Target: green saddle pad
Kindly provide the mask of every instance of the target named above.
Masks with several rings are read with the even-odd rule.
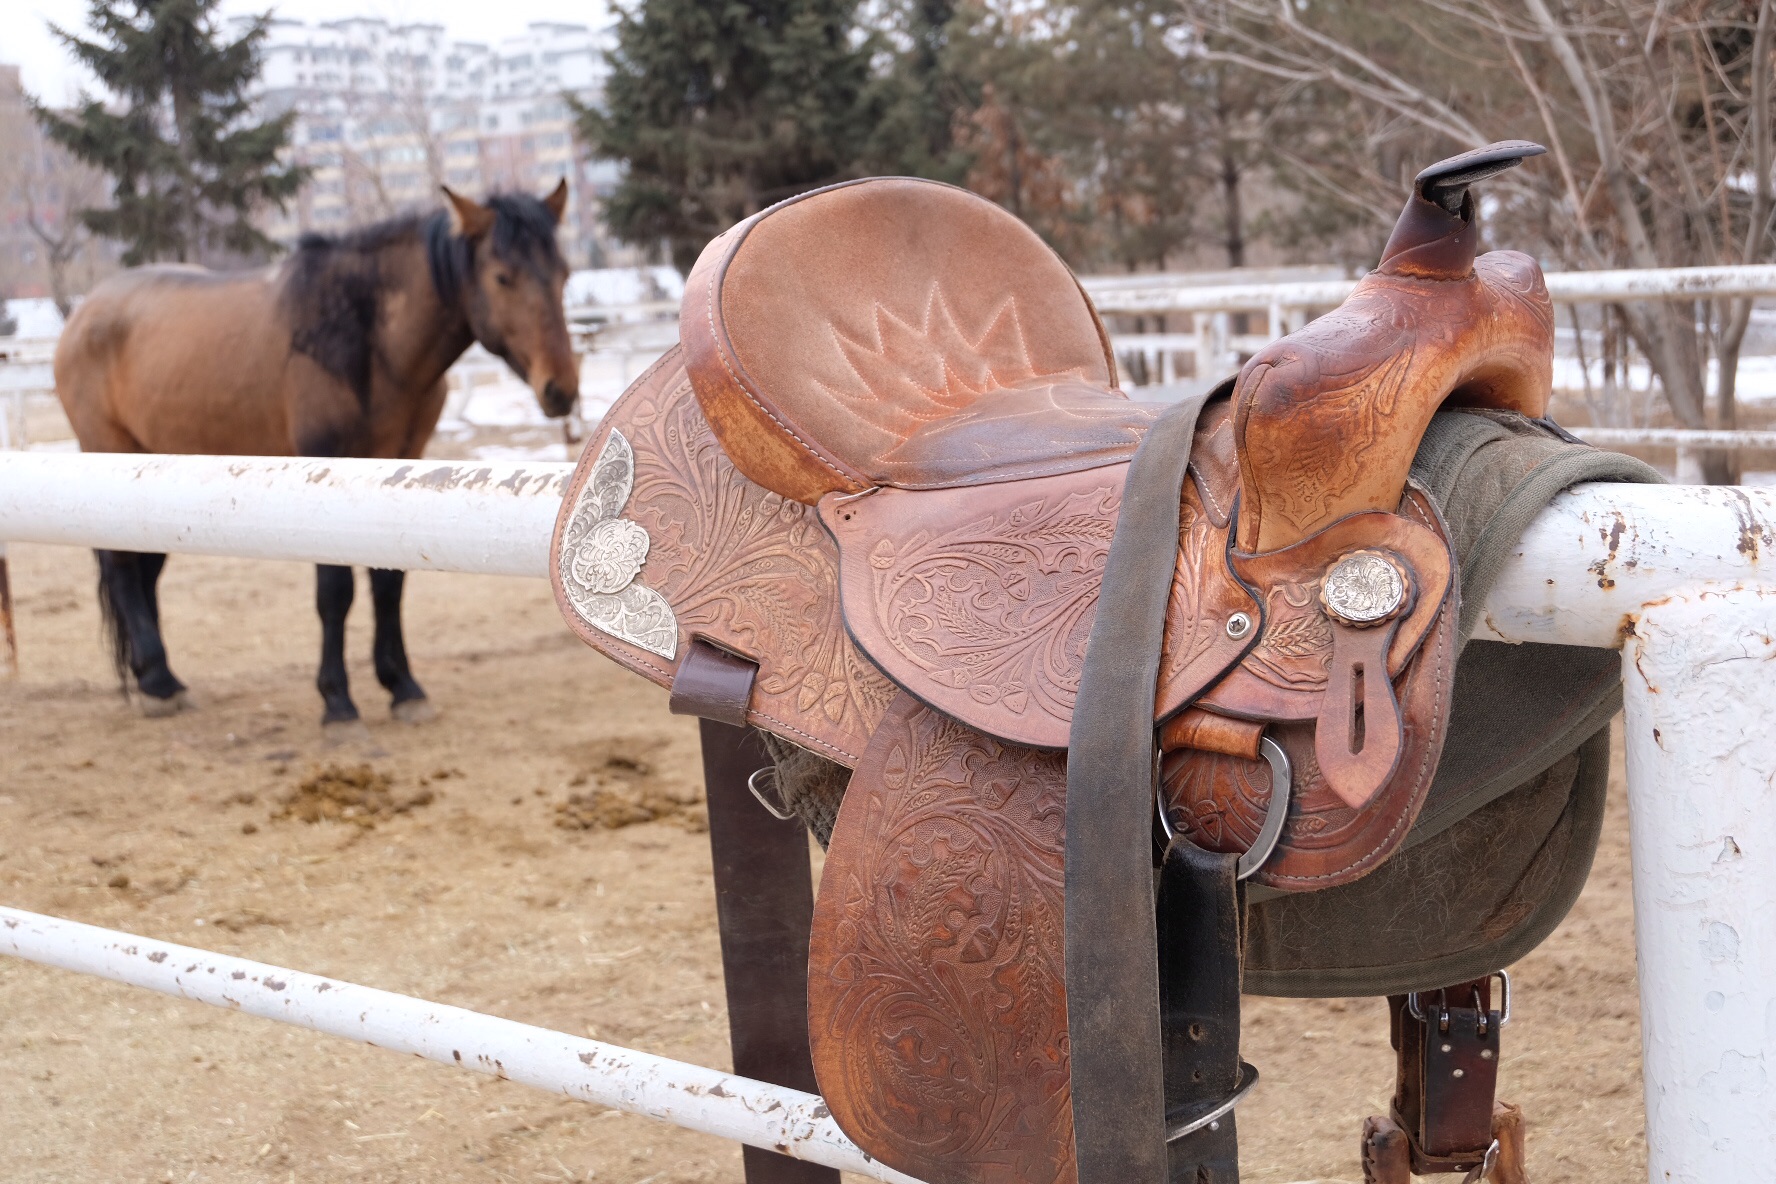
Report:
[[[1566,646],[1469,641],[1488,593],[1524,529],[1554,496],[1571,485],[1593,481],[1660,482],[1659,473],[1636,459],[1579,444],[1549,424],[1505,413],[1447,411],[1434,417],[1415,459],[1411,478],[1429,492],[1449,526],[1461,578],[1460,652],[1446,746],[1423,811],[1400,851],[1372,873],[1350,884],[1305,894],[1253,888],[1248,899],[1245,991],[1256,994],[1307,997],[1386,995],[1464,981],[1510,964],[1541,942],[1568,912],[1587,877],[1598,840],[1609,773],[1608,725],[1621,703],[1618,653]],[[780,794],[825,846],[849,777],[849,770],[768,733],[759,733],[776,761]]]

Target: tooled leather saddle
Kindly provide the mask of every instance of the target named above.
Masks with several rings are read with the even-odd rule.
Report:
[[[1269,346],[1208,396],[1171,406],[1132,402],[1119,389],[1107,332],[1068,268],[1019,219],[965,190],[901,177],[839,184],[773,206],[711,241],[687,281],[679,344],[622,395],[588,444],[557,523],[553,580],[567,621],[595,649],[659,684],[689,693],[725,670],[745,672],[730,715],[853,769],[820,883],[809,966],[810,1037],[821,1091],[842,1129],[883,1163],[930,1181],[1235,1180],[1232,1107],[1257,1075],[1237,1058],[1242,882],[1299,892],[1355,881],[1395,852],[1424,804],[1448,725],[1458,609],[1449,538],[1435,506],[1407,477],[1421,434],[1445,402],[1543,417],[1551,381],[1553,312],[1536,262],[1512,251],[1479,255],[1472,184],[1542,150],[1517,140],[1449,159],[1422,172],[1377,267],[1338,309]]]

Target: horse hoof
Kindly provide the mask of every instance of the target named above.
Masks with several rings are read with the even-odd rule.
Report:
[[[330,747],[335,747],[370,742],[370,733],[368,727],[360,718],[351,720],[329,721],[323,722],[321,730],[324,743]]]
[[[425,697],[400,701],[393,704],[391,708],[392,718],[399,722],[409,724],[419,724],[431,721],[439,715],[438,711]]]
[[[145,694],[138,696],[138,701],[143,717],[153,719],[170,717],[186,710],[193,710],[195,706],[186,690],[182,689],[167,698],[159,698]]]

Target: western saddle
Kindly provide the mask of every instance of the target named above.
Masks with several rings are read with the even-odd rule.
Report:
[[[1167,406],[1130,401],[1119,389],[1108,334],[1072,273],[1033,231],[991,202],[946,185],[896,177],[833,185],[764,210],[711,241],[687,281],[679,344],[624,393],[586,448],[556,528],[554,582],[567,621],[596,650],[665,687],[684,710],[761,729],[852,769],[815,904],[809,963],[809,1031],[818,1083],[840,1127],[881,1162],[934,1183],[1236,1181],[1233,1108],[1257,1076],[1237,1055],[1246,885],[1289,893],[1328,889],[1362,878],[1397,851],[1426,801],[1450,719],[1460,587],[1443,518],[1408,472],[1431,417],[1447,403],[1541,419],[1550,393],[1553,313],[1538,265],[1523,253],[1478,253],[1473,184],[1544,150],[1513,140],[1446,160],[1421,172],[1378,265],[1339,308],[1267,347],[1208,395]],[[1435,1170],[1521,1179],[1513,1113],[1491,1099],[1503,1007],[1490,977],[1393,1002],[1402,1072],[1393,1115],[1365,1131],[1366,1170],[1378,1181]]]

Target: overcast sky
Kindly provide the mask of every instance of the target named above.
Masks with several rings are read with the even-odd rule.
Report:
[[[599,26],[607,21],[603,0],[400,0],[288,0],[273,5],[266,0],[222,0],[224,14],[258,13],[270,7],[280,16],[309,22],[355,16],[381,17],[392,22],[426,21],[444,24],[451,38],[492,42],[522,31],[527,21],[570,21]],[[26,89],[54,105],[70,101],[81,86],[93,84],[46,29],[50,21],[72,31],[84,28],[88,0],[3,0],[8,15],[0,22],[0,61],[20,65]]]

